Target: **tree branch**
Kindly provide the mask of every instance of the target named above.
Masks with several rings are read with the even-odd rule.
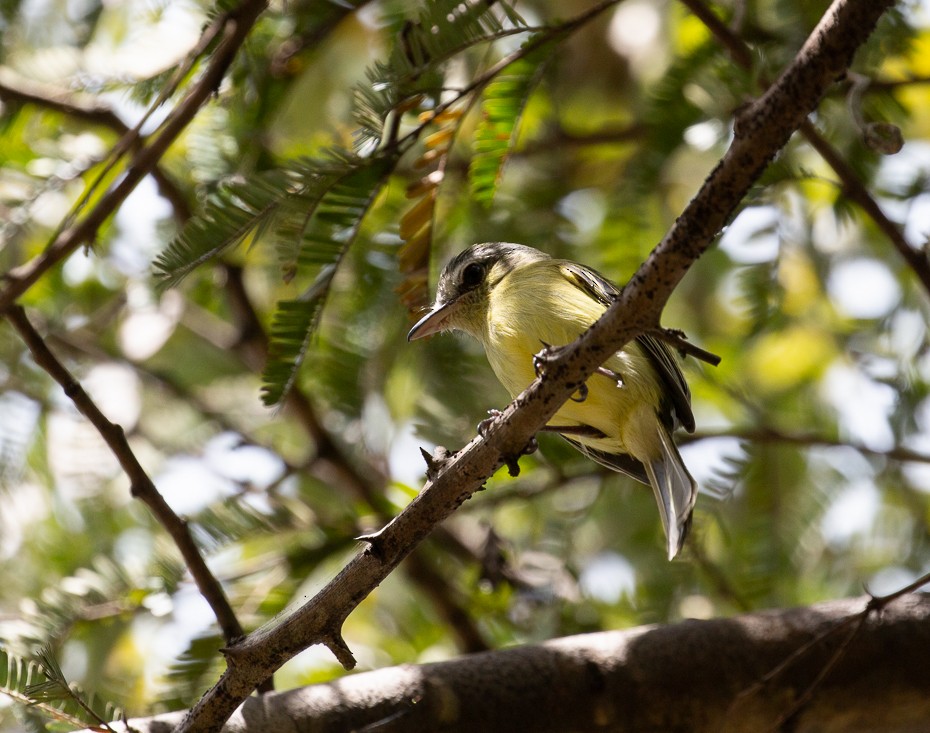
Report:
[[[37,364],[61,386],[66,395],[98,431],[130,480],[132,496],[145,503],[174,540],[197,586],[216,616],[227,643],[233,643],[245,634],[218,581],[209,569],[195,544],[186,524],[167,504],[134,454],[121,427],[109,421],[79,383],[49,348],[32,324],[21,307],[13,306],[7,312],[7,318],[23,339]]]
[[[889,449],[878,449],[859,443],[812,433],[788,433],[769,426],[763,426],[755,429],[743,429],[737,428],[715,431],[699,431],[683,437],[681,443],[686,444],[700,441],[727,438],[759,444],[772,444],[777,443],[802,447],[827,447],[850,448],[862,454],[904,463],[930,463],[930,454],[908,448],[904,446],[896,446]]]
[[[907,241],[899,225],[890,220],[851,167],[837,150],[821,135],[810,120],[805,119],[799,127],[802,135],[838,176],[845,195],[859,206],[889,240],[921,282],[926,292],[930,295],[930,260],[925,253],[911,246]],[[726,47],[734,61],[744,68],[750,69],[752,58],[749,48],[744,41],[719,20],[702,0],[679,0],[703,22],[720,43]]]
[[[142,146],[142,141],[114,111],[110,106],[96,99],[72,94],[62,90],[33,82],[27,85],[14,78],[3,68],[0,72],[0,100],[20,104],[29,104],[55,111],[74,119],[109,129],[128,142],[130,149],[139,150]],[[190,217],[190,210],[184,195],[160,166],[155,165],[150,172],[160,194],[170,203],[177,219],[180,223]]]
[[[266,6],[268,0],[244,0],[239,6],[223,16],[221,40],[214,51],[204,72],[185,97],[172,112],[158,132],[152,135],[148,144],[138,149],[125,173],[114,186],[107,191],[86,215],[75,224],[61,232],[43,254],[5,274],[6,286],[0,294],[0,313],[3,313],[45,273],[85,243],[92,241],[98,229],[130,194],[144,177],[151,173],[167,149],[187,126],[204,103],[215,93],[232,61],[259,16]]]
[[[408,507],[370,540],[370,548],[358,555],[316,596],[278,624],[261,629],[227,651],[227,670],[178,727],[179,731],[217,731],[262,678],[309,645],[337,638],[344,619],[432,530],[483,485],[489,475],[521,454],[528,442],[601,363],[633,337],[659,325],[660,314],[671,293],[698,257],[706,251],[761,172],[815,107],[832,83],[844,74],[857,47],[865,41],[891,0],[837,0],[829,9],[796,58],[769,90],[742,114],[731,147],[678,220],[602,318],[576,342],[555,352],[544,373],[484,431],[457,454],[433,457],[429,482]],[[340,659],[345,659],[344,649],[334,649]]]
[[[573,730],[579,733],[617,733],[684,730],[697,733],[765,731],[793,701],[801,704],[791,717],[791,730],[842,733],[867,730],[900,733],[923,729],[930,716],[930,669],[924,654],[930,642],[930,596],[918,595],[897,600],[878,614],[870,597],[823,603],[804,608],[757,612],[728,619],[688,620],[672,625],[588,634],[420,666],[408,665],[359,674],[329,683],[249,699],[223,729],[228,733],[275,730],[440,731],[452,733]],[[178,713],[129,722],[140,733],[168,733],[181,718]],[[816,681],[816,697],[807,700],[805,694]]]

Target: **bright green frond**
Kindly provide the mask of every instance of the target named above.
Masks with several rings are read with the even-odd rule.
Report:
[[[356,237],[363,219],[393,164],[392,159],[380,159],[352,170],[336,182],[322,198],[312,216],[304,218],[297,241],[296,264],[298,268],[318,268],[316,278],[310,289],[299,299],[280,301],[273,317],[267,364],[263,376],[263,400],[268,406],[279,403],[290,388],[302,363],[339,264]]]
[[[295,192],[294,183],[286,171],[269,171],[243,182],[228,183],[220,188],[209,200],[203,213],[191,219],[174,241],[155,259],[154,266],[156,279],[162,288],[173,287],[199,266],[226,250],[240,243],[251,233],[269,222],[286,199]],[[300,191],[306,184],[297,181],[296,190]]]
[[[442,89],[441,77],[438,73],[440,66],[456,53],[476,44],[493,41],[509,30],[526,27],[525,23],[516,11],[505,3],[488,3],[483,0],[463,3],[459,0],[441,0],[425,4],[418,17],[402,28],[388,63],[376,62],[366,72],[366,81],[355,88],[356,151],[365,151],[376,148],[383,142],[384,129],[390,115],[395,112],[403,101],[420,94],[425,94],[437,101]]]
[[[540,48],[531,54],[512,63],[485,88],[481,105],[482,118],[475,132],[474,141],[474,152],[469,169],[472,194],[478,202],[488,205],[492,202],[506,162],[515,144],[519,121],[529,96],[537,81],[547,55]]]

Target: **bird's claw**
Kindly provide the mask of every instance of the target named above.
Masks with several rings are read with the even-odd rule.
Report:
[[[520,473],[519,458],[524,455],[529,455],[535,452],[538,448],[538,442],[535,436],[529,439],[527,444],[518,455],[504,457],[504,462],[508,470],[508,474],[512,477],[517,477]]]
[[[541,341],[543,348],[533,356],[532,363],[536,377],[540,377],[545,370],[546,363],[548,362],[551,357],[552,349],[551,345],[543,341]]]
[[[586,383],[582,383],[578,390],[570,398],[571,400],[579,403],[583,402],[587,399],[589,392],[588,387]]]
[[[485,437],[488,430],[494,421],[503,414],[499,409],[492,408],[487,411],[489,416],[477,424],[477,432],[482,438]]]
[[[518,462],[521,456],[534,453],[538,448],[538,442],[534,435],[517,455],[503,456],[504,464],[507,466],[509,475],[513,477],[518,476],[520,472],[520,468]],[[500,410],[492,408],[488,410],[489,417],[481,421],[477,427],[477,432],[482,438],[486,437],[487,432],[493,422],[503,414]]]
[[[620,373],[602,366],[596,369],[596,373],[613,380],[618,388],[622,388],[624,385],[623,377]]]
[[[617,388],[622,388],[624,385],[623,377],[620,373],[602,366],[596,369],[595,373],[599,374],[608,378],[616,384]],[[584,402],[587,398],[589,393],[589,389],[586,383],[583,383],[576,392],[570,398],[571,400],[579,403]]]

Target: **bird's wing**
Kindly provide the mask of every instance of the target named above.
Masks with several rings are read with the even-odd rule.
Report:
[[[668,388],[667,396],[671,398],[674,420],[678,423],[672,427],[682,426],[689,434],[695,431],[695,421],[691,406],[691,394],[674,353],[669,346],[648,335],[637,337],[637,341],[652,362],[663,381]]]
[[[649,335],[642,335],[635,339],[652,363],[667,389],[666,394],[671,402],[673,417],[676,423],[690,432],[694,431],[695,423],[691,405],[691,394],[674,353],[669,346]],[[620,288],[595,270],[570,261],[561,261],[560,267],[564,277],[595,300],[609,307],[620,293]],[[603,460],[590,456],[603,464]]]
[[[628,454],[610,453],[589,447],[563,434],[562,437],[585,456],[608,469],[622,473],[644,484],[649,485],[649,480],[645,466],[639,461]]]

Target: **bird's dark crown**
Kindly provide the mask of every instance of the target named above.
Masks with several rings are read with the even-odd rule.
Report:
[[[548,258],[549,256],[533,248],[518,244],[501,242],[488,242],[473,245],[455,256],[443,269],[438,287],[437,300],[446,303],[451,302],[467,292],[487,284],[487,276],[493,270],[498,280],[519,264]]]

